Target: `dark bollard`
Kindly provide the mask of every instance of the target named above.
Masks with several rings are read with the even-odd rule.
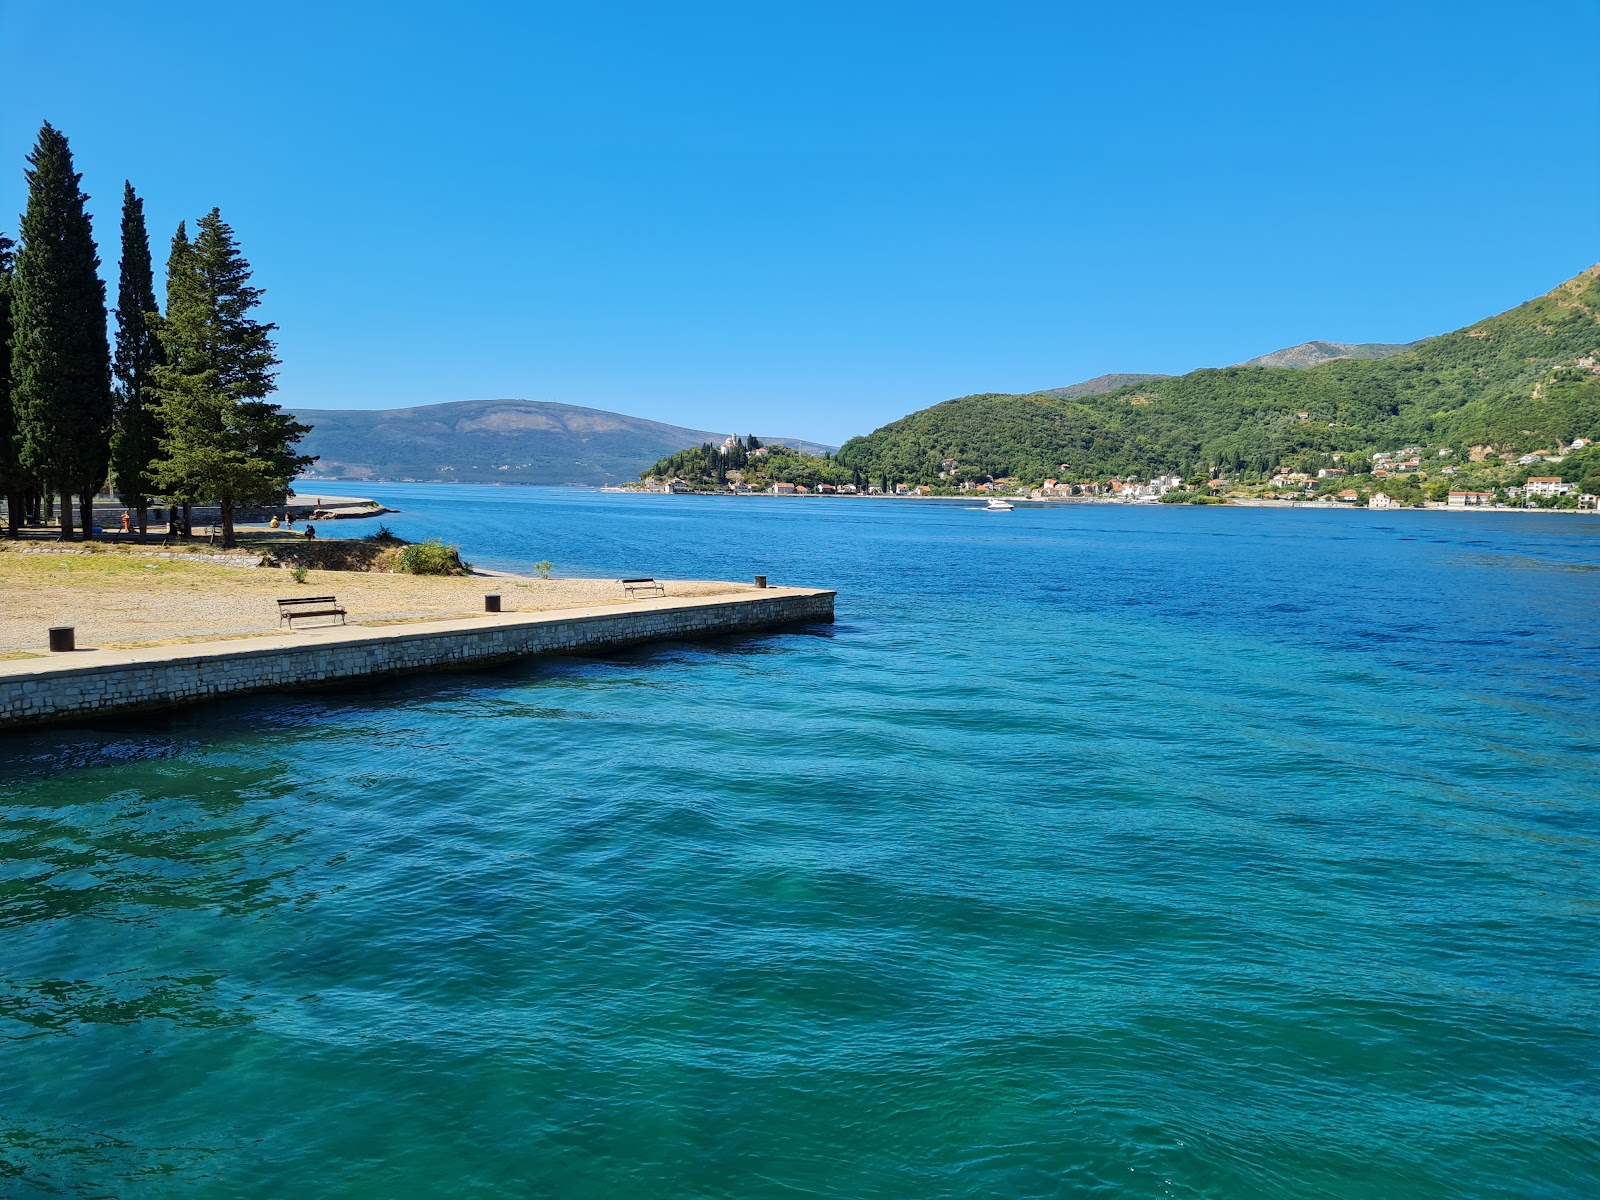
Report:
[[[485,606],[485,611],[491,613],[497,613],[501,611],[501,596],[498,594],[486,594],[484,598]]]
[[[765,589],[768,585],[766,575],[754,575],[754,586],[759,589]]]
[[[70,652],[75,650],[75,627],[49,627],[49,648],[51,652]]]

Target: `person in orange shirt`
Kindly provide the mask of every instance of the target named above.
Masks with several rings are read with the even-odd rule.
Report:
[[[125,509],[121,517],[121,526],[123,534],[128,534],[131,530],[130,513]]]

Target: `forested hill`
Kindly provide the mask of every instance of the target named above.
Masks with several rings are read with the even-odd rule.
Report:
[[[711,440],[720,442],[725,434],[684,428],[617,413],[564,404],[513,399],[447,402],[412,408],[377,410],[300,409],[293,414],[312,428],[303,449],[321,457],[315,468],[317,477],[330,479],[540,483],[601,485],[627,481],[667,454]],[[796,439],[763,437],[763,441],[819,453],[832,448]]]
[[[957,464],[963,479],[992,474],[1035,483],[1047,476],[1079,480],[1170,472],[1267,471],[1290,459],[1311,454],[1394,449],[1408,443],[1529,453],[1600,432],[1600,275],[1598,264],[1541,297],[1504,313],[1380,358],[1341,357],[1302,369],[1244,365],[1140,381],[1099,395],[974,395],[934,405],[844,444],[836,460],[872,478],[935,483],[941,471]]]

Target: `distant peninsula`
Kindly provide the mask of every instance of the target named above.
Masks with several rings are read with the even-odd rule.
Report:
[[[395,409],[295,409],[292,416],[311,427],[302,450],[319,458],[308,480],[548,484],[604,486],[632,479],[667,454],[710,441],[721,442],[727,433],[691,429],[593,408],[523,399],[467,400]],[[803,439],[762,436],[762,442],[820,455],[835,448]]]

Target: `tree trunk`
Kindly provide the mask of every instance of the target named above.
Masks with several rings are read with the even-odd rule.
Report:
[[[7,536],[12,539],[19,538],[26,500],[23,493],[14,491],[7,494]]]
[[[182,534],[185,538],[192,537],[192,505],[188,502],[184,502],[182,506],[181,516]]]
[[[234,527],[234,501],[230,499],[225,499],[219,502],[219,512],[222,529],[222,548],[229,549],[236,547]]]
[[[65,542],[74,540],[73,515],[73,507],[70,492],[63,489],[60,495],[60,508],[58,540]]]
[[[54,491],[51,489],[44,491],[42,499],[42,521],[46,523],[54,520],[55,513],[54,509],[55,497]]]
[[[146,540],[148,528],[149,507],[147,498],[139,497],[138,514],[138,528],[140,541]]]
[[[83,540],[89,541],[94,539],[94,501],[97,489],[87,488],[80,493],[80,506]]]

